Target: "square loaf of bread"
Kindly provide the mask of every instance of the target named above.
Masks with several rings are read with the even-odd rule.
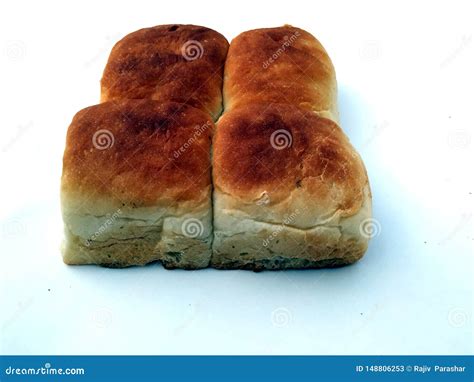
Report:
[[[214,211],[214,233],[212,266],[225,269],[240,268],[257,270],[264,269],[309,268],[350,264],[359,259],[367,249],[368,237],[360,234],[360,223],[371,214],[370,192],[365,169],[361,160],[338,125],[331,120],[290,105],[266,106],[256,104],[235,110],[223,116],[219,121],[213,147]]]
[[[177,103],[163,103],[150,100],[125,100],[114,102],[108,102],[84,109],[77,113],[69,127],[64,158],[61,190],[63,219],[65,224],[65,239],[63,247],[63,259],[68,264],[98,264],[111,267],[142,265],[159,259],[166,267],[199,268],[208,267],[211,255],[212,225],[210,150],[213,123],[209,115],[195,108]]]
[[[265,269],[310,268],[350,264],[361,258],[367,249],[369,237],[361,233],[361,224],[371,217],[371,195],[366,171],[361,159],[338,124],[337,87],[334,67],[326,51],[316,38],[304,30],[288,26],[251,30],[238,35],[230,44],[224,74],[224,112],[217,124],[213,145],[214,231],[212,267],[228,269],[237,268],[258,270]]]
[[[101,81],[101,104],[84,109],[75,116],[68,130],[62,177],[62,206],[65,228],[64,261],[69,264],[96,264],[120,267],[160,261],[168,268],[198,269],[210,266],[221,269],[274,269],[330,267],[350,264],[361,258],[367,250],[370,233],[363,227],[371,218],[371,193],[365,165],[339,125],[336,76],[332,62],[322,44],[308,32],[291,26],[246,31],[234,38],[230,45],[222,35],[208,28],[191,25],[162,25],[133,32],[118,42],[112,50]]]

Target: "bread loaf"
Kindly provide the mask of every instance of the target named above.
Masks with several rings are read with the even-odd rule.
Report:
[[[104,103],[77,112],[68,130],[64,159],[61,190],[62,210],[65,227],[65,239],[63,247],[63,259],[68,264],[98,264],[111,267],[141,265],[160,259],[166,267],[198,268],[207,267],[211,256],[212,225],[211,198],[210,139],[214,124],[209,116],[196,108],[176,103],[163,103],[151,100],[124,100]]]
[[[263,29],[245,32],[231,42],[225,68],[224,95],[224,113],[218,122],[213,145],[214,231],[212,267],[228,269],[237,268],[258,270],[265,269],[309,268],[350,264],[362,257],[368,246],[368,237],[360,234],[360,224],[371,216],[371,196],[366,171],[361,159],[337,123],[336,86],[334,71],[330,60],[320,43],[308,33],[296,28],[286,26],[281,28]],[[266,58],[275,56],[274,61],[267,63]]]
[[[315,37],[301,29],[287,25],[283,27],[258,29],[244,32],[232,40],[228,53],[225,66],[224,96],[226,113],[236,108],[257,103],[262,104],[272,104],[277,103],[297,106],[303,109],[315,111],[320,115],[338,121],[337,101],[337,86],[335,72],[331,61],[324,48]]]
[[[66,264],[96,264],[112,267],[122,267],[160,261],[167,268],[197,269],[211,266],[221,269],[268,269],[315,268],[350,264],[361,258],[367,249],[369,237],[360,228],[371,216],[371,192],[364,164],[338,124],[336,75],[331,61],[323,46],[307,31],[289,26],[252,30],[237,36],[228,47],[226,38],[211,29],[190,25],[165,25],[140,30],[123,38],[113,48],[101,82],[101,104],[87,108],[76,114],[69,128],[64,156],[61,195],[65,234],[63,257]]]
[[[224,64],[228,46],[227,40],[219,33],[211,29],[200,26],[188,25],[163,25],[150,28],[141,29],[126,36],[113,47],[101,81],[101,102],[125,99],[151,99],[163,102],[173,101],[190,105],[200,109],[210,114],[215,121],[222,111],[222,80]]]

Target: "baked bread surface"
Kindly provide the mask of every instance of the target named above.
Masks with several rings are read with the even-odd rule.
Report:
[[[224,113],[217,126],[213,147],[214,213],[214,234],[212,266],[219,268],[272,269],[316,267],[352,263],[361,257],[367,249],[368,238],[360,234],[360,223],[371,216],[370,191],[366,172],[361,159],[337,124],[310,111],[289,105],[253,104]]]
[[[190,106],[174,103],[163,103],[150,100],[124,100],[104,103],[84,109],[77,113],[69,127],[64,155],[61,191],[63,216],[65,224],[66,239],[63,251],[65,262],[71,264],[95,263],[111,266],[141,265],[158,259],[170,267],[178,266],[195,268],[207,266],[210,258],[210,247],[212,236],[210,149],[213,122],[207,114]]]
[[[228,47],[228,41],[222,35],[211,29],[200,26],[174,24],[141,29],[126,36],[113,47],[101,81],[101,102],[124,99],[150,99],[166,102],[172,101],[191,105],[209,113],[215,121],[222,111],[222,80],[224,64]]]
[[[337,104],[337,86],[335,73],[333,65],[325,49],[316,38],[309,33],[299,28],[286,25],[278,28],[265,28],[247,31],[242,33],[232,40],[225,65],[224,98],[226,112],[239,107],[258,103],[262,104],[281,103],[297,106],[304,109],[316,111],[321,115],[338,121]]]

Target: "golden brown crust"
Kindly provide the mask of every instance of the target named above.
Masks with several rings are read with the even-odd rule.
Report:
[[[367,177],[361,160],[338,125],[329,119],[320,117],[313,112],[305,110],[289,105],[268,105],[254,104],[225,113],[219,121],[213,145],[213,176],[215,188],[220,192],[239,199],[242,207],[247,203],[253,205],[253,209],[258,208],[259,198],[266,197],[265,209],[286,200],[305,194],[329,211],[342,211],[342,216],[353,214],[359,210],[364,200],[364,189],[367,185]]]
[[[251,30],[243,33],[233,39],[230,45],[225,67],[224,96],[226,111],[238,107],[255,103],[285,103],[316,111],[329,111],[334,113],[333,117],[337,120],[336,101],[337,94],[335,72],[331,61],[325,50],[318,40],[304,30],[287,25],[282,27]]]
[[[63,163],[62,188],[63,194],[96,197],[129,203],[136,207],[154,206],[158,204],[204,201],[210,194],[210,142],[213,124],[207,114],[192,107],[176,103],[163,103],[150,100],[125,100],[114,102],[109,102],[89,107],[77,113],[68,130]]]
[[[138,99],[147,98],[166,102],[171,101],[185,103],[203,110],[209,113],[216,119],[221,112],[222,100],[221,95],[223,68],[228,46],[227,39],[214,30],[199,26],[189,25],[163,25],[150,28],[141,29],[126,36],[113,47],[101,81],[101,101],[125,99]]]

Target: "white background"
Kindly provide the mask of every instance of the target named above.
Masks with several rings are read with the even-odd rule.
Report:
[[[2,2],[0,8],[0,153],[1,353],[9,354],[472,354],[473,221],[474,36],[472,14],[468,2],[418,3],[346,2],[249,1],[225,2],[200,0],[186,3],[180,1],[48,2]],[[75,111],[98,102],[100,77],[112,44],[124,35],[142,27],[173,23],[194,23],[214,28],[230,39],[246,29],[292,24],[310,31],[326,46],[337,70],[342,125],[366,163],[373,191],[374,215],[381,227],[364,258],[356,265],[340,269],[254,273],[246,271],[166,271],[159,265],[121,270],[105,269],[93,266],[71,267],[62,264],[59,249],[62,233],[59,199],[61,161],[67,127]]]

